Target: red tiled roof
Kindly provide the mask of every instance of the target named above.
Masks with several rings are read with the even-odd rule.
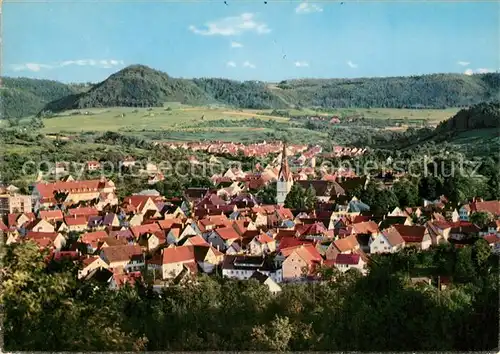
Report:
[[[333,241],[334,246],[341,252],[345,252],[354,250],[357,247],[359,247],[359,243],[354,235],[348,235],[350,236]]]
[[[163,229],[167,229],[171,228],[174,224],[183,225],[183,223],[182,219],[178,218],[171,218],[173,219],[158,220],[157,222],[160,228]]]
[[[51,183],[41,182],[36,184],[35,187],[43,198],[53,199],[55,191],[65,191],[73,193],[87,193],[90,191],[97,191],[102,188],[109,184],[107,182],[99,180],[87,180],[83,181],[59,181]]]
[[[410,226],[406,225],[397,224],[393,225],[393,226],[402,237],[406,243],[422,243],[426,230],[425,226],[414,225]]]
[[[43,210],[39,212],[39,215],[40,219],[51,220],[61,220],[65,217],[64,216],[61,210]]]
[[[222,239],[226,240],[235,239],[240,237],[236,231],[233,227],[221,227],[223,228],[219,228],[215,229],[215,231]]]
[[[378,225],[373,221],[362,221],[364,222],[354,223],[351,226],[353,230],[356,234],[373,234],[378,233],[379,229],[378,230]]]
[[[95,216],[99,215],[99,211],[96,208],[92,207],[82,207],[78,208],[74,208],[68,209],[68,214],[72,216]]]
[[[182,263],[192,262],[196,260],[195,259],[194,246],[173,246],[175,247],[170,247],[163,249],[162,264]]]
[[[87,225],[87,220],[85,216],[81,216],[77,217],[71,216],[73,217],[65,217],[64,220],[65,224],[68,226]]]
[[[209,245],[200,235],[196,235],[187,239],[185,244],[184,245],[187,243],[189,243],[189,245],[196,246],[209,246]]]
[[[359,264],[360,256],[359,254],[354,253],[352,254],[338,254],[335,259],[335,263],[337,264],[350,265],[355,265]]]
[[[142,251],[140,245],[124,245],[122,246],[115,246],[107,247],[103,248],[104,255],[109,262],[119,262],[131,260],[130,259],[135,256],[142,256]]]
[[[270,237],[270,236],[265,233],[260,233],[259,235],[254,238],[261,244],[266,244],[274,241],[274,239]]]
[[[27,238],[36,240],[37,239],[47,238],[53,241],[54,241],[58,234],[57,232],[39,232],[29,231],[27,234]]]
[[[142,225],[132,226],[130,228],[135,238],[136,237],[137,238],[146,233],[155,233],[159,231],[161,231],[160,227],[157,223],[154,223],[150,224],[146,224]]]
[[[477,202],[471,203],[471,210],[477,212],[487,212],[492,214],[496,216],[500,215],[500,201],[491,201]]]

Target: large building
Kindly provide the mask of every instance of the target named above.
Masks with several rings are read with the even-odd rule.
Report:
[[[73,180],[67,181],[59,181],[50,183],[44,182],[40,182],[35,185],[32,196],[35,210],[45,207],[50,207],[60,202],[67,204],[78,204],[79,202],[96,200],[104,204],[116,205],[118,201],[114,193],[116,189],[113,182],[102,177],[102,179],[77,181]]]
[[[283,149],[281,162],[281,166],[278,174],[277,187],[277,201],[278,205],[284,205],[286,198],[292,187],[293,183],[293,176],[290,170],[288,163],[288,158],[286,144],[283,144]]]
[[[32,200],[31,196],[27,195],[18,194],[17,189],[10,189],[0,190],[0,215],[6,215],[12,213],[26,213],[32,211]]]

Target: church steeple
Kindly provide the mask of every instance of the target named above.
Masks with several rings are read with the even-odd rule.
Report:
[[[277,195],[276,197],[278,205],[284,205],[285,200],[287,195],[290,191],[293,184],[293,176],[290,170],[288,163],[288,156],[285,142],[283,144],[283,149],[281,162],[281,166],[278,174],[277,189]]]
[[[278,180],[281,181],[293,181],[293,177],[290,171],[290,169],[288,163],[288,156],[286,147],[286,143],[283,143],[283,147],[281,163],[280,169],[278,175]]]

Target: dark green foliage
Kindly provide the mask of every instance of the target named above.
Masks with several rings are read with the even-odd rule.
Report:
[[[165,73],[150,68],[142,65],[132,65],[112,75],[104,81],[94,86],[87,92],[53,102],[47,105],[43,110],[57,112],[70,109],[78,109],[96,107],[112,107],[116,106],[139,107],[161,107],[165,102],[170,101],[179,102],[189,104],[205,104],[211,102],[211,98],[190,80],[177,79],[172,78]]]
[[[65,84],[56,81],[31,79],[27,78],[18,78],[2,77],[2,87],[0,91],[1,106],[2,112],[0,119],[7,118],[18,118],[32,115],[38,113],[46,103],[75,93],[75,88]]]
[[[294,184],[289,192],[286,197],[285,202],[285,207],[297,210],[310,210],[315,207],[317,202],[316,195],[314,188],[311,186],[305,190],[300,184]]]
[[[454,117],[443,122],[437,127],[436,132],[437,133],[457,132],[467,130],[489,128],[500,128],[500,102],[495,101],[493,102],[486,102],[475,105],[469,108],[460,110]]]
[[[324,276],[322,283],[283,284],[281,293],[273,297],[266,287],[253,280],[233,281],[204,275],[196,277],[196,282],[180,286],[170,286],[157,293],[143,284],[114,291],[107,290],[104,286],[76,280],[75,267],[69,263],[44,265],[42,256],[32,243],[6,246],[0,297],[3,308],[3,330],[5,351],[58,351],[64,350],[81,351],[311,351],[491,351],[498,347],[498,257],[489,253],[479,244],[462,249],[446,246],[433,247],[425,251],[410,249],[400,253],[373,256],[367,277],[353,271],[342,274],[335,270],[319,269]],[[439,291],[436,284],[446,276],[440,265],[444,260],[454,283]],[[412,285],[408,278],[425,275],[432,278],[433,285]]]
[[[217,101],[223,103],[236,107],[255,109],[278,108],[284,108],[289,106],[281,100],[268,89],[266,83],[252,81],[242,82],[224,79],[206,78],[194,79],[194,83]]]
[[[495,98],[499,91],[499,74],[487,74],[470,76],[454,74],[442,74],[406,77],[385,78],[293,80],[280,83],[277,88],[263,82],[250,81],[244,82],[215,78],[205,78],[189,80],[173,78],[164,73],[142,65],[132,65],[112,75],[106,80],[94,86],[88,91],[66,99],[53,102],[47,105],[44,110],[55,112],[71,109],[118,106],[159,107],[169,100],[189,104],[199,104],[218,103],[240,108],[265,109],[316,107],[324,109],[350,107],[440,108],[470,105]]]
[[[403,108],[440,108],[462,106],[466,106],[497,97],[500,87],[500,74],[489,74],[468,76],[459,74],[438,74],[404,77],[378,78],[344,79],[307,79],[283,81],[277,86],[286,92],[292,91],[299,105],[304,106],[335,107],[380,107]]]

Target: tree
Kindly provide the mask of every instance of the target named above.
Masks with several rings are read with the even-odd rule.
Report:
[[[277,186],[276,182],[273,182],[262,188],[257,191],[256,196],[261,202],[261,203],[266,204],[273,205],[277,203],[276,199],[277,193]]]
[[[490,222],[492,219],[490,214],[486,212],[473,212],[470,216],[470,222],[476,225],[482,229],[486,227]]]
[[[252,333],[252,339],[257,350],[276,351],[282,352],[288,350],[288,343],[292,337],[293,333],[293,328],[287,316],[281,317],[275,314],[275,317],[271,322],[269,326],[265,325],[260,325],[253,328]]]
[[[486,263],[489,258],[491,254],[491,249],[487,242],[483,239],[481,238],[474,242],[472,249],[472,256],[475,263],[478,268],[480,268]]]
[[[306,190],[299,184],[294,184],[292,187],[285,200],[285,206],[288,208],[300,210],[309,210],[315,207],[316,203],[316,196],[314,190],[311,190],[312,186]]]
[[[419,193],[417,185],[410,181],[406,180],[402,180],[394,183],[393,188],[394,193],[398,199],[400,207],[408,207],[415,206],[419,204]]]

